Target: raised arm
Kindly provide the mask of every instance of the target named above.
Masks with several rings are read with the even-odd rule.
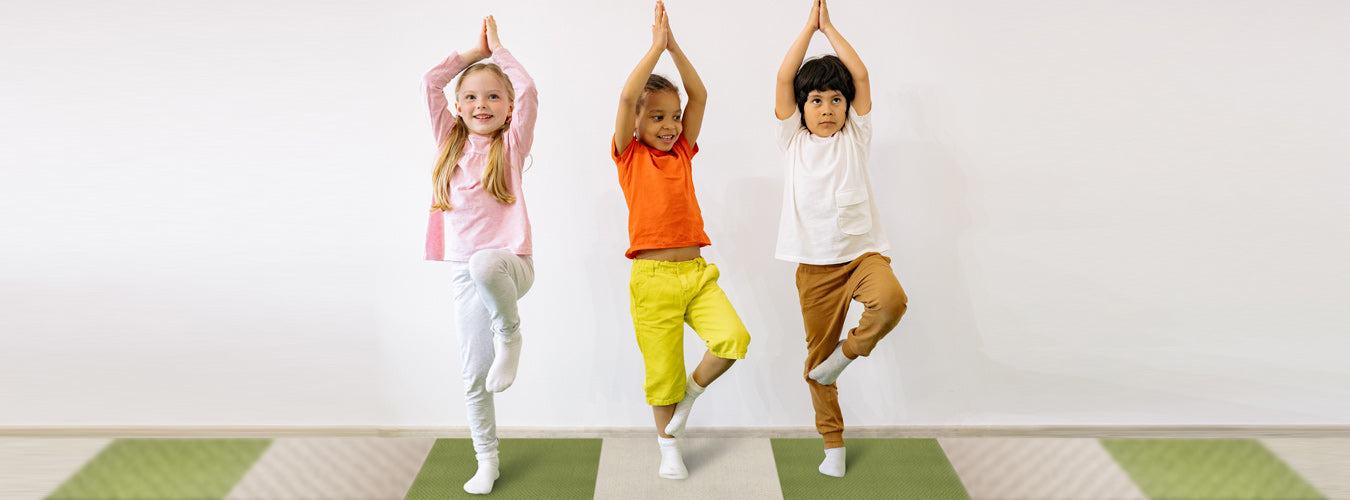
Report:
[[[655,23],[652,27],[653,38],[652,45],[626,80],[620,96],[613,139],[614,155],[621,154],[634,139],[636,121],[637,105],[647,81],[655,67],[666,44],[666,33],[664,19],[664,12],[659,1],[655,8]]]
[[[682,51],[673,38],[663,4],[659,3],[662,14],[662,20],[666,34],[666,41],[665,48],[670,54],[680,74],[688,99],[681,118],[683,133],[691,149],[695,144],[701,128],[707,101],[707,91],[699,76],[686,55]]]
[[[831,45],[843,64],[847,67],[853,79],[855,90],[855,96],[851,104],[856,115],[865,115],[869,113],[871,108],[870,89],[867,70],[860,58],[851,46],[834,27],[830,20],[825,0],[820,0],[820,29],[827,37]]]
[[[444,93],[444,88],[461,72],[470,65],[489,56],[491,52],[489,48],[487,36],[487,22],[485,18],[476,44],[473,48],[460,52],[453,53],[445,60],[431,69],[424,75],[423,90],[432,122],[434,136],[438,144],[445,139],[456,124],[456,118],[448,108],[449,102]]]
[[[508,76],[515,93],[509,132],[517,149],[522,155],[528,153],[532,145],[533,133],[537,115],[538,97],[534,81],[510,51],[503,47],[498,37],[496,23],[492,15],[486,18],[488,45],[493,59]]]
[[[801,66],[813,35],[819,28],[820,10],[821,0],[812,0],[812,8],[807,23],[788,50],[778,72],[775,94],[775,115],[780,121],[789,118],[796,109],[796,102],[794,88],[795,75]]]

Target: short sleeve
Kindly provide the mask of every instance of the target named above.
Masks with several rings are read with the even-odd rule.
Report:
[[[786,151],[791,143],[793,137],[803,128],[801,124],[801,115],[799,110],[794,110],[791,116],[779,121],[777,143],[780,150]]]
[[[691,158],[697,154],[699,150],[698,144],[695,144],[691,147],[686,138],[683,134],[681,134],[672,150],[678,155],[687,155],[687,157]]]
[[[858,140],[860,144],[869,144],[872,137],[872,132],[871,113],[864,115],[857,115],[850,107],[849,114],[849,126],[853,128],[851,134]]]

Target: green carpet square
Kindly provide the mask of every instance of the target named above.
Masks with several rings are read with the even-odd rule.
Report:
[[[1102,439],[1101,443],[1145,494],[1155,500],[1295,500],[1324,498],[1314,488],[1257,440],[1247,439]]]
[[[496,499],[591,499],[594,495],[602,441],[598,439],[502,439],[500,443],[500,474],[489,497]],[[429,454],[404,500],[433,500],[463,498],[484,498],[463,492],[462,486],[475,474],[477,465],[471,439],[438,439]]]
[[[53,500],[217,500],[224,498],[272,442],[267,439],[119,439],[107,446],[47,498]]]
[[[820,439],[771,439],[772,446],[784,500],[838,498],[868,499],[874,498],[929,500],[969,500],[969,496],[955,471],[935,439],[848,439],[846,446],[846,476],[840,479],[820,474],[817,468],[824,456]]]

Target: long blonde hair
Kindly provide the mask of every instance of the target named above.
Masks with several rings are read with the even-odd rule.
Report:
[[[453,208],[450,204],[450,179],[462,154],[469,132],[463,119],[457,115],[455,124],[450,135],[441,145],[441,150],[433,170],[433,184],[434,202],[431,210],[449,211]],[[487,165],[482,175],[481,183],[486,191],[501,203],[508,204],[515,202],[515,197],[510,194],[507,184],[507,164],[504,133],[510,127],[510,116],[502,126],[492,134],[492,145],[489,150]],[[505,85],[509,103],[514,104],[514,90],[509,78],[498,65],[490,63],[478,63],[469,67],[462,72],[455,87],[456,98],[466,76],[477,71],[488,71],[498,76]]]

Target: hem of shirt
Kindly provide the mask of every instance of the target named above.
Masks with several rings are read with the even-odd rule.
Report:
[[[461,257],[458,255],[452,255],[447,252],[442,259],[433,259],[429,258],[424,260],[430,261],[447,262],[467,262],[472,255]],[[509,251],[518,256],[525,257],[532,256],[532,249],[524,249],[523,253],[515,249],[502,248],[498,250],[504,250]],[[492,248],[477,249],[474,252],[485,250],[495,250]]]
[[[889,251],[890,247],[888,245],[873,249],[869,249],[850,257],[836,257],[843,260],[833,260],[837,258],[824,259],[806,258],[786,255],[779,253],[774,254],[776,259],[795,263],[811,265],[836,265],[851,262],[861,256],[868,253],[883,253]]]
[[[629,259],[634,259],[636,254],[641,251],[674,248],[681,248],[696,245],[701,248],[712,245],[709,241],[701,241],[678,242],[672,243],[667,246],[656,246],[639,248],[631,247],[625,252],[625,257]]]

